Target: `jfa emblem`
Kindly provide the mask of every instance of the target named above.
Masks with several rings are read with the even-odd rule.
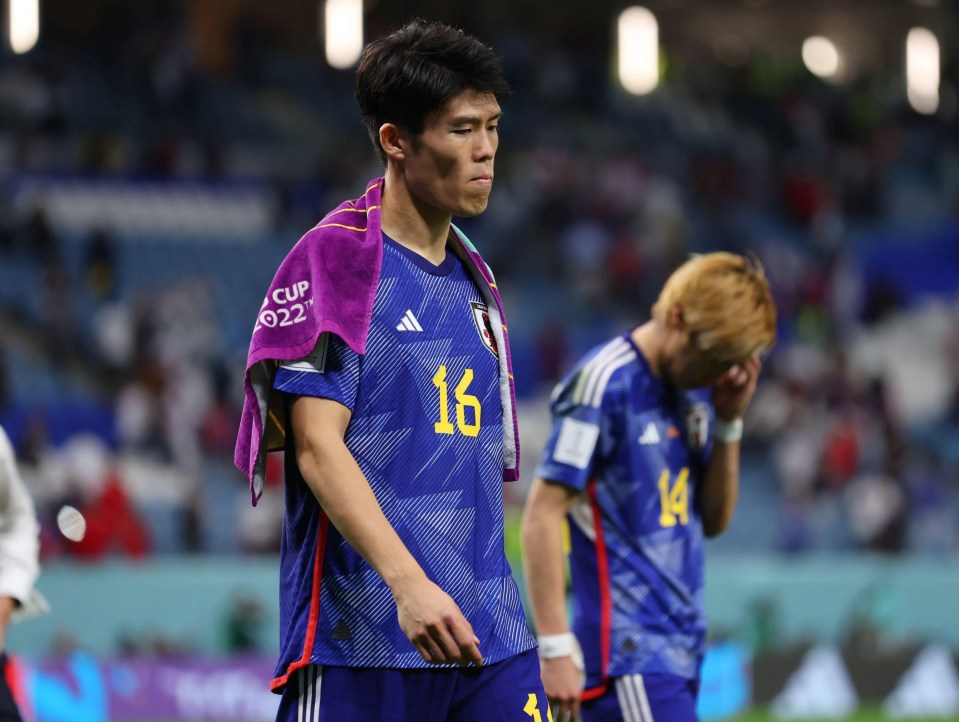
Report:
[[[483,343],[486,347],[494,356],[498,356],[498,346],[494,335],[492,329],[487,306],[480,302],[470,302],[475,326]]]
[[[709,417],[708,406],[703,403],[696,403],[689,411],[686,416],[687,436],[687,443],[690,448],[695,451],[701,451],[705,446],[708,440],[709,424]]]

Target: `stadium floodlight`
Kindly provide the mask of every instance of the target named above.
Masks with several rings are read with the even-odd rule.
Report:
[[[640,95],[648,94],[657,87],[659,80],[659,45],[657,20],[651,11],[641,6],[635,6],[625,9],[620,15],[618,21],[618,75],[623,88],[631,94]]]
[[[822,78],[834,78],[840,70],[840,54],[835,44],[827,38],[822,36],[812,36],[803,41],[802,52],[802,59],[808,70],[815,75]]]
[[[9,14],[8,21],[10,46],[15,54],[23,54],[32,49],[38,41],[40,24],[39,19],[39,0],[9,0],[8,6]]]
[[[908,32],[906,46],[906,76],[908,101],[916,112],[930,115],[935,113],[939,105],[940,63],[940,51],[938,39],[930,30],[917,26]]]
[[[363,44],[363,0],[325,0],[324,26],[325,51],[327,62],[333,67],[339,69],[347,69],[353,66],[361,55]]]

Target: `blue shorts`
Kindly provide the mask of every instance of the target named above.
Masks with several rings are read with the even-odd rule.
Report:
[[[280,722],[514,722],[549,722],[548,703],[541,681],[538,656],[535,649],[500,662],[481,667],[418,669],[413,670],[322,666],[309,666],[299,670],[291,676],[282,694],[276,720]]]
[[[581,705],[581,722],[699,722],[696,709],[699,684],[698,680],[663,674],[634,674],[609,679],[607,691],[601,696]]]

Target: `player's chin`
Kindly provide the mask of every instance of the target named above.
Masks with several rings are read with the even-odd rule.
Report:
[[[471,194],[470,196],[463,198],[459,204],[459,208],[455,215],[462,217],[473,217],[482,214],[487,208],[489,201],[489,191],[481,194]]]

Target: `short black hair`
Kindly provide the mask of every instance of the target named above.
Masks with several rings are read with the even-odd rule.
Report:
[[[390,34],[369,43],[364,50],[354,77],[356,98],[365,124],[381,162],[386,166],[386,155],[379,142],[379,128],[385,123],[392,123],[416,136],[423,132],[426,116],[441,107],[452,98],[467,90],[493,94],[501,105],[510,97],[511,89],[503,73],[500,59],[491,48],[460,30],[440,23],[416,19]]]

